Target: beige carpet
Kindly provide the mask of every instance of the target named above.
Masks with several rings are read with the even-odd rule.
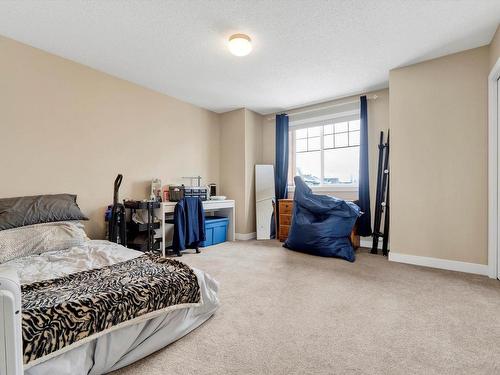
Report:
[[[484,277],[388,262],[386,258],[361,251],[355,264],[336,259],[316,257],[285,250],[276,241],[224,243],[204,250],[202,254],[183,256],[182,260],[191,265],[207,271],[220,282],[220,297],[222,305],[214,317],[196,330],[170,346],[116,373],[142,375],[169,374],[500,374],[500,282]]]

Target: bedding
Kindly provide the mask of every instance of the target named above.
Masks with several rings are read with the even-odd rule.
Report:
[[[56,250],[15,259],[0,265],[0,273],[6,268],[16,269],[21,285],[62,277],[70,274],[106,266],[136,258],[144,254],[142,252],[126,248],[118,244],[103,240],[90,240],[80,245],[63,250]]]
[[[108,333],[95,339],[47,360],[26,366],[24,375],[71,374],[101,375],[119,369],[161,349],[181,338],[207,321],[219,307],[218,290],[218,283],[209,275],[199,269],[193,268],[199,283],[203,302],[196,306],[165,312],[153,318],[144,320]]]
[[[83,224],[77,221],[75,222],[67,221],[69,222],[56,222],[32,225],[0,231],[0,264],[13,259],[54,250],[62,250],[81,245],[89,240],[84,230]]]
[[[191,271],[188,278],[191,285],[198,284],[198,302],[173,305],[150,314],[146,313],[136,318],[80,340],[62,349],[28,362],[25,366],[25,374],[36,375],[54,373],[100,374],[120,368],[156,351],[185,335],[211,317],[220,304],[217,297],[218,283],[202,271],[179,264]],[[0,265],[0,274],[3,268],[13,268],[17,271],[24,290],[33,285],[44,284],[51,280],[48,284],[57,284],[58,280],[89,269],[102,269],[112,265],[121,266],[131,260],[139,261],[144,254],[107,241],[94,241],[90,240],[81,245],[64,250],[48,252],[16,259]],[[61,314],[62,318],[68,314]]]
[[[56,352],[94,335],[102,333],[119,325],[148,314],[174,307],[179,308],[199,303],[200,297],[198,282],[194,272],[186,265],[180,262],[155,255],[144,255],[134,259],[97,269],[77,273],[56,279],[29,284],[22,286],[22,324],[24,359],[25,364]]]
[[[81,211],[76,202],[77,196],[69,194],[57,194],[53,195],[43,195],[7,198],[0,199],[0,231],[13,228],[42,223],[63,221],[82,220],[88,220]]]

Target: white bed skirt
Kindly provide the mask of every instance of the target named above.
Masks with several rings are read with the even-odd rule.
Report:
[[[76,375],[92,374],[90,375],[104,374],[126,366],[166,346],[182,337],[199,326],[211,317],[219,306],[218,294],[218,283],[206,273],[197,269],[193,269],[198,279],[203,302],[198,306],[176,310],[162,314],[151,319],[111,332],[96,339],[32,367],[25,371],[25,375],[69,374]]]

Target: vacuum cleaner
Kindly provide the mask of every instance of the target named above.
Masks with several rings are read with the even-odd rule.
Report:
[[[125,209],[124,205],[118,202],[119,190],[123,177],[120,173],[115,179],[114,186],[113,204],[111,207],[109,219],[108,224],[108,241],[116,243],[126,246],[127,244],[126,224],[125,217]]]

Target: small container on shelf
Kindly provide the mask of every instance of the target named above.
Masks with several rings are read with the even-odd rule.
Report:
[[[202,201],[206,201],[208,198],[208,188],[203,186],[195,186],[173,185],[169,185],[169,201],[176,202],[180,201],[183,197],[199,197]]]

